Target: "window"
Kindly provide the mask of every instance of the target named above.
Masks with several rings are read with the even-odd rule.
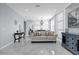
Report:
[[[55,24],[54,21],[55,20],[54,17],[51,21],[51,31],[54,31],[55,26],[53,25]]]

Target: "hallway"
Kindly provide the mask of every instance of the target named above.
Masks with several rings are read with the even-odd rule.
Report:
[[[7,47],[1,50],[0,51],[0,55],[55,55],[53,54],[58,55],[72,55],[72,53],[71,53],[62,47],[59,42],[55,43],[31,43],[30,39],[31,40],[28,36],[25,41],[23,38],[23,41],[22,39],[20,43],[16,42],[14,45],[14,43]]]
[[[76,35],[77,33],[79,37],[79,31],[76,30],[79,30],[79,17],[78,19],[79,13],[79,4],[73,3],[75,4],[71,3],[73,4],[67,3],[37,3],[10,3],[12,4],[7,3],[3,3],[1,4],[0,5],[0,9],[1,7],[0,12],[0,55],[74,55],[66,49],[65,50],[64,45],[62,48],[61,43],[63,46],[63,42],[66,47],[69,47],[70,50],[75,51],[77,52],[75,53],[79,53],[79,47],[78,43],[79,41],[76,37]],[[16,42],[17,39],[19,40],[20,43],[18,43],[18,42],[14,43],[14,37]],[[63,36],[62,33],[69,33],[67,37],[67,35]],[[34,42],[44,42],[42,43],[31,43],[31,41]],[[26,40],[22,39],[21,42],[20,41],[19,39],[24,38],[26,37]],[[6,47],[9,43],[13,43],[11,44],[7,47]],[[57,42],[55,43],[48,43],[49,42]],[[69,37],[69,34],[73,34],[71,35]],[[72,12],[70,11],[75,10]],[[74,33],[74,37],[73,35]],[[46,41],[47,43],[45,43]],[[7,48],[4,48],[5,47]],[[3,48],[5,49],[2,49]]]

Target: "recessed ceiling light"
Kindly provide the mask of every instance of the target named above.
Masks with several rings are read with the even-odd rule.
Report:
[[[40,7],[40,5],[35,5],[35,7]]]

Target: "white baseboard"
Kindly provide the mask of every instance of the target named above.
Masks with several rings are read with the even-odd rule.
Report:
[[[0,46],[0,50],[1,50],[7,47],[13,43],[13,41],[9,43],[1,47]]]

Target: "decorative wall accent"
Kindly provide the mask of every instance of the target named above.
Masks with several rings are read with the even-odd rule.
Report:
[[[40,23],[41,27],[44,23],[43,20],[41,20]]]
[[[76,9],[68,13],[68,28],[79,28],[79,8],[76,8]]]
[[[42,27],[44,23],[42,19],[40,22],[41,29],[42,31]]]

